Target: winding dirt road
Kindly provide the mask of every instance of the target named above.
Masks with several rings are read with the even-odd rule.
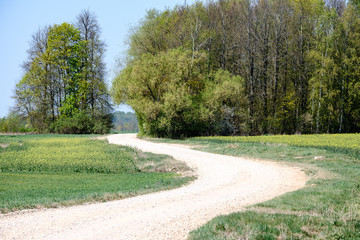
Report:
[[[90,204],[56,209],[47,209],[17,212],[4,215],[0,215],[0,239],[92,239],[185,239],[190,231],[202,225],[219,214],[226,214],[241,210],[246,206],[265,201],[285,193],[296,190],[304,186],[307,179],[304,173],[299,169],[273,163],[243,159],[197,151],[177,145],[150,142],[138,139],[133,133],[124,135],[112,135],[108,137],[110,143],[133,146],[143,151],[172,155],[175,159],[185,162],[197,172],[198,179],[186,186],[173,190],[160,192],[111,202]]]

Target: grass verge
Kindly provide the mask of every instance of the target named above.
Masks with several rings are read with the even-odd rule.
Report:
[[[190,234],[189,239],[360,239],[360,154],[360,134],[355,134],[334,135],[271,136],[247,137],[223,137],[193,138],[182,141],[162,140],[154,140],[172,143],[179,143],[192,145],[199,150],[235,156],[254,158],[280,162],[290,165],[302,167],[310,178],[305,188],[281,196],[266,202],[249,207],[247,211],[232,214],[215,218]]]
[[[23,136],[0,136],[0,211],[4,213],[27,208],[53,207],[64,206],[96,201],[104,201],[123,198],[136,195],[178,187],[190,181],[193,177],[183,177],[181,173],[189,170],[187,166],[168,156],[141,152],[131,148],[108,144],[104,141],[90,139],[86,136],[66,135],[27,135]]]

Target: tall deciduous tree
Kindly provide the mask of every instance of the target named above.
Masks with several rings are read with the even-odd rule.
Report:
[[[84,56],[82,60],[84,77],[86,81],[84,83],[86,91],[82,97],[81,109],[90,107],[91,112],[93,117],[94,116],[99,113],[105,113],[109,107],[108,104],[110,102],[105,82],[106,70],[106,66],[104,62],[104,57],[106,45],[104,41],[101,38],[101,29],[98,23],[95,15],[88,10],[83,10],[77,17],[75,24],[76,28],[80,31],[80,37],[85,43],[84,49],[86,54]]]
[[[244,96],[240,79],[231,77],[231,73],[223,72],[211,76],[207,74],[206,55],[202,53],[175,49],[155,55],[145,54],[122,71],[113,82],[113,98],[118,103],[125,102],[133,107],[138,117],[141,132],[149,135],[178,138],[219,132],[228,128],[237,128],[242,124],[242,119],[238,119],[239,122],[227,122],[228,126],[224,125],[224,116],[230,114],[238,116],[242,111],[235,102],[235,96]]]
[[[105,74],[105,66],[103,62],[104,45],[100,38],[99,31],[95,17],[85,10],[79,17],[78,21],[83,23],[81,30],[68,23],[46,27],[34,34],[28,54],[28,59],[23,65],[25,73],[22,79],[16,86],[16,102],[18,109],[28,117],[31,125],[39,131],[52,131],[68,133],[74,132],[78,133],[101,132],[110,130],[111,120],[110,115],[111,105],[104,78]],[[86,125],[86,127],[76,126],[77,125]]]
[[[358,24],[360,18],[358,0],[348,2],[344,0],[261,0],[257,1],[245,0],[216,0],[204,3],[198,2],[189,6],[185,4],[162,12],[152,10],[130,35],[128,56],[125,69],[120,75],[137,65],[139,59],[145,59],[150,55],[154,57],[163,56],[168,52],[180,48],[187,52],[205,54],[206,77],[204,81],[206,86],[218,72],[224,71],[224,77],[228,72],[232,78],[237,79],[243,90],[245,95],[233,96],[234,100],[231,109],[227,105],[228,114],[216,114],[225,122],[230,122],[236,125],[228,134],[255,134],[351,132],[359,131],[359,117],[360,106],[357,92],[360,79],[358,74],[359,46],[359,29]],[[157,69],[155,63],[148,68]],[[242,106],[244,98],[248,104]],[[119,87],[114,81],[115,89]],[[166,116],[166,110],[161,114]],[[235,109],[241,109],[240,113]]]

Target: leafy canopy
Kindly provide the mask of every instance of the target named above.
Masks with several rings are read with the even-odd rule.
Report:
[[[113,80],[113,90],[112,94],[115,101],[119,103],[125,102],[133,107],[138,117],[141,132],[148,135],[177,138],[182,137],[201,135],[205,133],[214,133],[220,130],[220,123],[223,119],[221,116],[225,114],[223,107],[232,105],[233,96],[239,94],[241,95],[243,91],[239,77],[233,79],[229,73],[222,71],[216,74],[208,73],[206,61],[207,57],[205,53],[199,52],[193,53],[180,48],[162,52],[156,55],[145,54],[121,71],[119,75]]]

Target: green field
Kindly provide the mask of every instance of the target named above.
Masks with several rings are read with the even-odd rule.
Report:
[[[249,136],[227,137],[222,136],[210,137],[200,137],[196,139],[198,139],[226,142],[253,143],[266,143],[264,144],[274,143],[286,145],[290,146],[309,147],[313,147],[326,149],[332,151],[344,153],[355,157],[360,156],[360,134],[314,134],[312,135],[285,135],[263,136],[254,136],[256,137]]]
[[[249,207],[247,211],[217,217],[190,234],[190,239],[360,239],[360,134],[335,134],[333,135],[312,135],[237,137],[209,137],[193,138],[182,141],[164,140],[154,140],[158,141],[177,142],[193,145],[200,150],[229,155],[262,159],[284,163],[288,165],[301,167],[310,178],[305,188],[273,199],[267,202]]]
[[[168,156],[140,152],[131,148],[109,144],[103,140],[94,140],[86,136],[74,135],[25,135],[23,136],[0,136],[0,212],[7,212],[25,208],[44,207],[52,207],[76,204],[93,201],[103,201],[111,199],[117,199],[180,186],[192,179],[190,177],[184,178],[174,172],[166,172],[165,169],[169,169],[169,165],[175,166],[176,171],[187,170],[187,167]]]

